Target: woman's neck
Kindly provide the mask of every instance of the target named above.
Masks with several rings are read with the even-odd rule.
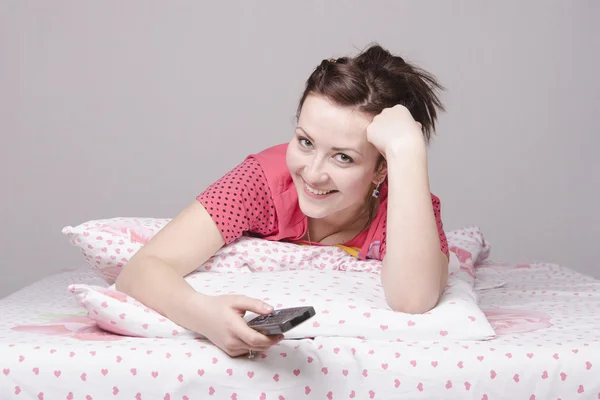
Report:
[[[344,215],[340,215],[341,211],[322,218],[312,218],[308,217],[308,228],[310,233],[311,241],[316,243],[339,234],[343,236],[353,236],[342,242],[350,240],[364,229],[369,217],[369,210],[362,206],[360,210],[343,210]],[[379,202],[375,206],[377,210]]]

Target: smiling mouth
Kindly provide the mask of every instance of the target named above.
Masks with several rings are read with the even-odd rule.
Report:
[[[332,193],[337,192],[337,190],[318,190],[313,188],[306,183],[304,183],[305,189],[310,193],[317,195],[324,195]]]

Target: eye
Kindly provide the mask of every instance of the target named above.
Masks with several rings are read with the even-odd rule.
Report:
[[[312,144],[308,139],[304,138],[300,137],[302,138],[298,138],[298,141],[302,147],[308,147],[312,145]]]
[[[353,161],[353,159],[345,154],[341,153],[340,153],[337,155],[342,157],[341,159],[337,159],[343,163],[352,163]]]
[[[345,154],[339,152],[336,156],[341,158],[336,158],[338,161],[344,164],[348,164],[353,163],[354,160],[350,157]],[[300,137],[297,139],[301,147],[306,148],[311,148],[312,144],[309,139],[302,137]]]

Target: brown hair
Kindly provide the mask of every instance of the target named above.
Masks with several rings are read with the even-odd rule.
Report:
[[[443,111],[444,107],[435,92],[436,89],[443,90],[443,86],[439,84],[434,76],[418,67],[407,62],[399,56],[394,55],[376,43],[354,57],[343,57],[336,59],[325,59],[317,66],[308,79],[297,110],[296,118],[298,119],[303,105],[308,95],[316,95],[321,96],[342,107],[353,107],[358,111],[374,116],[386,109],[398,104],[405,106],[410,112],[413,118],[422,125],[422,131],[427,144],[433,131],[434,133],[438,110]],[[375,213],[375,200],[369,191],[366,201],[369,214],[367,226],[371,223]],[[375,172],[379,169],[385,159],[381,156],[376,165]]]

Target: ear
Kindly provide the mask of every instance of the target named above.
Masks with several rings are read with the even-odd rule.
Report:
[[[386,176],[387,172],[387,164],[386,160],[382,156],[382,160],[379,163],[379,164],[376,168],[374,175],[373,182],[375,185],[379,184],[383,182]]]

